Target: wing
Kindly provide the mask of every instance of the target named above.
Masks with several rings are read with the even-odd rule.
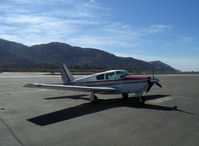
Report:
[[[112,87],[96,86],[82,86],[70,85],[54,84],[45,84],[37,83],[34,83],[30,84],[26,84],[25,87],[31,87],[35,88],[33,87],[40,88],[54,89],[65,90],[72,90],[77,91],[92,92],[100,93],[105,92],[119,92],[120,90],[116,88]]]

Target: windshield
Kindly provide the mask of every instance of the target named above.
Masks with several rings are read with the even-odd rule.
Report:
[[[116,74],[118,78],[123,78],[131,74],[126,71],[116,71]]]

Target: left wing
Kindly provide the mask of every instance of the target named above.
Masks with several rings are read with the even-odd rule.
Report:
[[[31,87],[35,88],[33,87],[40,88],[54,89],[65,90],[72,90],[77,91],[92,92],[97,92],[95,93],[100,92],[119,92],[120,90],[116,88],[112,87],[96,86],[84,86],[70,85],[54,84],[47,84],[37,83],[33,83],[31,84],[26,84],[25,87]]]

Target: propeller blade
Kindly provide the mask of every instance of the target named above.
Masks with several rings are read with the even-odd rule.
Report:
[[[162,85],[160,83],[156,82],[156,85],[160,87],[162,87]]]
[[[147,89],[147,93],[148,93],[153,85],[153,83],[149,82],[149,85]]]

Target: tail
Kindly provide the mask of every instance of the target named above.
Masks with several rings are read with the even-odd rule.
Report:
[[[65,63],[62,63],[60,66],[61,76],[64,84],[68,84],[73,82],[74,78],[73,76],[67,67]]]

